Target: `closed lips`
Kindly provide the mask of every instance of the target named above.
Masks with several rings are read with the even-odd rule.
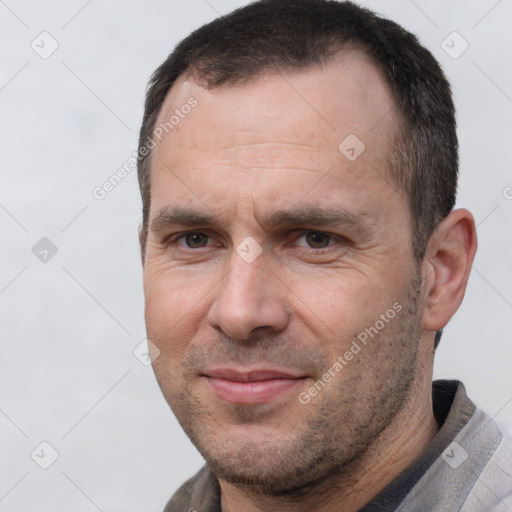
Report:
[[[205,376],[214,392],[222,400],[237,404],[259,404],[269,402],[292,389],[306,377],[274,370],[257,370],[245,372],[236,371],[231,369],[218,369],[206,372]]]

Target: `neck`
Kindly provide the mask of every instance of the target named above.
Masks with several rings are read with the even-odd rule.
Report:
[[[295,512],[306,510],[313,512],[332,512],[339,511],[342,502],[344,512],[357,511],[367,503],[415,460],[423,452],[439,429],[433,414],[431,391],[431,372],[426,372],[428,377],[424,382],[417,382],[407,402],[390,424],[358,460],[353,461],[348,467],[303,491],[300,495],[279,497],[256,494],[247,489],[236,487],[224,481],[220,481],[222,512],[241,510],[245,512],[259,512],[273,510],[284,512]]]

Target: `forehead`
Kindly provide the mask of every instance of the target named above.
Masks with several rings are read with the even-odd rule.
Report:
[[[388,132],[394,123],[393,103],[386,81],[369,57],[356,50],[339,51],[327,64],[310,67],[304,70],[268,72],[241,84],[227,85],[209,89],[187,76],[180,77],[169,92],[163,105],[156,124],[164,124],[192,98],[196,99],[199,107],[193,110],[194,118],[200,117],[201,123],[195,123],[193,132],[187,129],[187,123],[180,123],[173,127],[172,134],[181,148],[187,148],[199,139],[203,148],[221,149],[236,142],[257,142],[256,132],[260,132],[260,139],[294,143],[305,143],[312,147],[336,149],[343,136],[352,133],[369,142],[383,130]],[[380,130],[372,130],[384,120]],[[220,127],[233,129],[229,134]]]
[[[204,202],[210,208],[243,201],[257,203],[256,209],[279,200],[284,207],[296,200],[307,190],[323,188],[323,196],[335,200],[339,197],[337,187],[341,187],[347,203],[357,204],[359,192],[364,190],[367,197],[378,192],[390,196],[389,184],[381,183],[392,138],[397,126],[390,92],[384,79],[370,59],[356,51],[339,52],[329,63],[294,72],[270,72],[244,84],[224,85],[210,90],[188,77],[181,77],[169,91],[155,126],[165,126],[153,151],[151,187],[151,208],[152,212],[175,201]],[[236,187],[229,197],[221,193],[226,186]],[[320,188],[315,184],[326,174]],[[288,192],[283,200],[282,190]]]

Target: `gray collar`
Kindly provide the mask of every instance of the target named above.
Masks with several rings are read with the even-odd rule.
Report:
[[[441,428],[421,455],[374,498],[359,511],[362,512],[387,512],[395,511],[421,478],[451,443],[475,413],[476,407],[467,396],[464,386],[461,382],[453,380],[439,380],[433,382],[432,392],[434,415]]]

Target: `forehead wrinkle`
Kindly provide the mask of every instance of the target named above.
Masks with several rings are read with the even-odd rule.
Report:
[[[204,164],[203,162],[197,163],[202,154],[209,154],[210,166],[211,170],[229,169],[236,170],[237,167],[245,169],[291,170],[320,172],[328,172],[321,168],[330,169],[334,161],[341,161],[336,142],[322,147],[307,145],[300,143],[263,142],[243,143],[239,144],[235,142],[229,145],[212,148],[198,147],[187,147],[178,167],[195,168]],[[171,161],[174,155],[168,150],[164,157]]]
[[[335,144],[333,149],[329,146],[312,145],[302,142],[280,141],[270,140],[272,141],[264,140],[260,141],[237,143],[227,146],[216,148],[229,151],[232,150],[257,147],[259,146],[272,149],[274,147],[279,150],[286,150],[287,148],[296,149],[296,148],[310,152],[320,152],[337,153]]]

